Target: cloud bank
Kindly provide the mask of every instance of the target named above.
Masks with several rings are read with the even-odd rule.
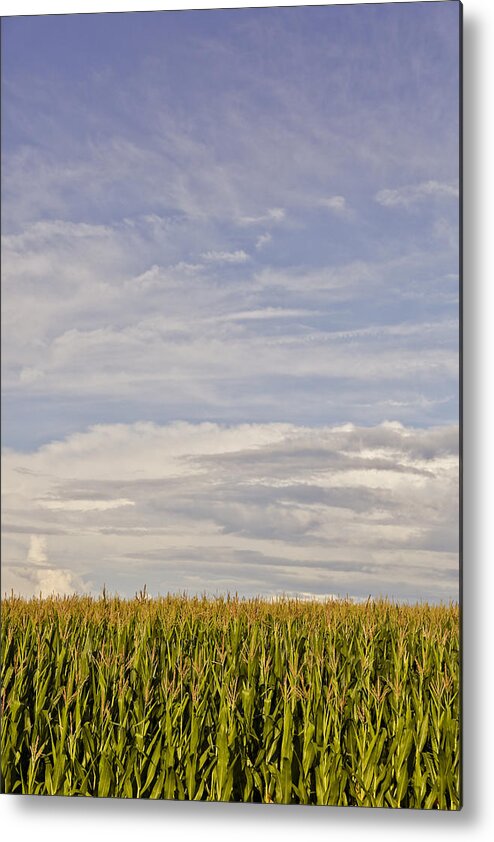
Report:
[[[359,597],[387,595],[402,599],[450,600],[458,597],[457,489],[458,477],[458,428],[450,426],[416,430],[391,421],[372,427],[347,425],[315,428],[276,423],[233,425],[175,423],[163,426],[143,422],[131,425],[101,425],[28,453],[4,453],[4,591],[12,587],[26,593],[57,586],[69,593],[78,588],[98,592],[105,582],[125,596],[134,594],[145,582],[151,592],[238,592],[243,595],[292,593]]]

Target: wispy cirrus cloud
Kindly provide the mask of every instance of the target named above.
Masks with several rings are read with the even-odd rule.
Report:
[[[256,241],[256,248],[257,250],[261,249],[265,246],[272,241],[272,236],[268,231],[266,233],[259,235]]]
[[[458,200],[459,194],[459,190],[457,186],[453,184],[440,182],[433,180],[429,180],[416,185],[408,185],[395,189],[383,189],[377,192],[375,196],[376,202],[385,207],[403,207],[408,208],[428,199],[442,198],[446,198]]]
[[[344,196],[338,195],[328,197],[322,198],[319,201],[319,206],[328,210],[335,214],[335,215],[344,219],[354,219],[354,214],[352,210],[349,206]]]
[[[3,387],[12,406],[20,405],[29,395],[38,402],[37,413],[49,413],[58,400],[80,412],[86,424],[99,420],[98,413],[108,420],[116,410],[151,418],[162,405],[169,421],[175,417],[199,418],[201,413],[226,420],[241,420],[244,412],[250,420],[266,420],[270,417],[301,420],[304,410],[312,420],[343,419],[362,420],[362,405],[394,401],[401,420],[415,423],[437,410],[445,420],[455,404],[440,401],[454,393],[457,373],[457,277],[448,275],[431,280],[430,271],[441,272],[428,251],[389,259],[307,267],[269,265],[260,258],[244,260],[245,251],[212,252],[209,262],[190,250],[177,262],[176,241],[181,235],[181,223],[162,224],[140,216],[100,227],[54,221],[26,227],[20,235],[6,235],[3,244]],[[426,294],[433,330],[424,322],[422,299]],[[379,300],[384,294],[389,310],[384,324]]]
[[[286,210],[282,208],[271,208],[265,213],[255,216],[242,216],[237,219],[238,224],[246,226],[253,226],[264,225],[268,223],[280,223],[286,218]]]
[[[233,264],[240,263],[244,263],[249,260],[249,255],[242,249],[234,251],[221,251],[211,250],[201,254],[202,259],[208,262]]]

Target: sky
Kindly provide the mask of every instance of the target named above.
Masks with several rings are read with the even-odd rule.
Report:
[[[336,596],[441,602],[458,599],[459,187],[459,2],[18,17],[2,19],[2,591],[25,595],[108,591],[129,597],[146,585],[151,594],[173,592],[326,598]]]

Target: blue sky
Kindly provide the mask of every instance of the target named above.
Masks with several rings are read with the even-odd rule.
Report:
[[[105,581],[109,589],[131,594],[146,581],[156,591],[197,590],[366,596],[390,593],[405,599],[448,599],[457,596],[458,252],[458,2],[9,18],[3,20],[3,194],[3,439],[6,472],[3,580],[16,589],[98,590]]]

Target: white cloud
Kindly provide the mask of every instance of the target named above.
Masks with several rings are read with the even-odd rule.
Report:
[[[289,319],[314,315],[314,311],[303,309],[293,309],[278,307],[265,307],[267,308],[255,309],[229,313],[225,315],[212,317],[209,321],[216,323],[234,321],[266,320]]]
[[[19,380],[21,384],[25,384],[27,385],[32,384],[40,380],[45,376],[42,370],[33,366],[28,366],[21,369],[19,376]]]
[[[47,550],[47,540],[45,536],[35,535],[31,535],[30,542],[27,558],[28,563],[35,565],[46,565],[48,561]]]
[[[53,566],[48,557],[48,543],[47,536],[42,534],[31,534],[29,542],[29,547],[25,561],[13,565],[5,562],[2,565],[2,583],[4,592],[9,593],[11,591],[25,597],[40,596],[46,597],[54,594],[61,595],[71,595],[88,591],[88,585],[72,570],[63,567]]]
[[[123,498],[118,498],[113,500],[83,499],[77,499],[73,500],[69,499],[39,500],[38,505],[42,508],[57,511],[61,510],[78,512],[103,511],[135,505],[134,501]]]
[[[272,241],[272,235],[269,233],[264,233],[259,236],[256,241],[256,249],[259,250]]]
[[[201,258],[209,262],[226,263],[234,264],[243,263],[249,260],[249,256],[244,250],[237,250],[232,252],[211,250],[201,254]]]
[[[437,238],[447,243],[452,251],[456,254],[458,253],[459,241],[459,232],[457,224],[453,224],[443,217],[439,217],[434,224],[434,233]]]
[[[76,593],[84,592],[86,589],[79,578],[72,571],[64,569],[47,567],[42,570],[36,572],[36,576],[33,582],[33,587],[34,595],[40,594],[45,597],[53,594],[60,595],[72,595]]]
[[[394,421],[367,428],[352,424],[315,428],[286,424],[255,424],[233,425],[175,423],[163,426],[142,422],[132,425],[100,425],[27,453],[4,453],[3,533],[4,587],[13,582],[25,592],[58,589],[66,593],[107,585],[111,590],[131,594],[146,581],[152,592],[234,590],[247,594],[349,594],[353,596],[388,594],[404,598],[448,599],[457,596],[458,552],[458,428],[450,426],[427,429],[406,427]]]
[[[347,204],[345,197],[340,195],[332,196],[320,199],[319,204],[320,206],[329,210],[339,217],[349,219],[353,217],[353,213]]]
[[[393,207],[402,206],[407,208],[412,206],[417,203],[430,198],[447,198],[458,199],[459,195],[458,187],[453,184],[429,180],[416,185],[409,185],[401,187],[397,189],[384,189],[379,191],[375,196],[376,202],[386,207]]]
[[[266,213],[255,216],[242,216],[238,218],[238,224],[246,226],[250,226],[265,225],[269,223],[280,223],[286,218],[286,210],[282,208],[271,208]]]
[[[202,264],[198,263],[192,263],[184,261],[179,261],[172,269],[178,272],[183,272],[187,274],[195,274],[203,268]]]
[[[339,266],[329,265],[309,270],[298,268],[281,269],[269,267],[261,270],[255,277],[257,282],[264,287],[278,287],[300,292],[312,294],[323,291],[327,294],[337,291],[347,298],[352,298],[355,294],[355,290],[360,286],[368,286],[371,282],[375,282],[383,268],[382,266],[361,260],[356,260]]]

